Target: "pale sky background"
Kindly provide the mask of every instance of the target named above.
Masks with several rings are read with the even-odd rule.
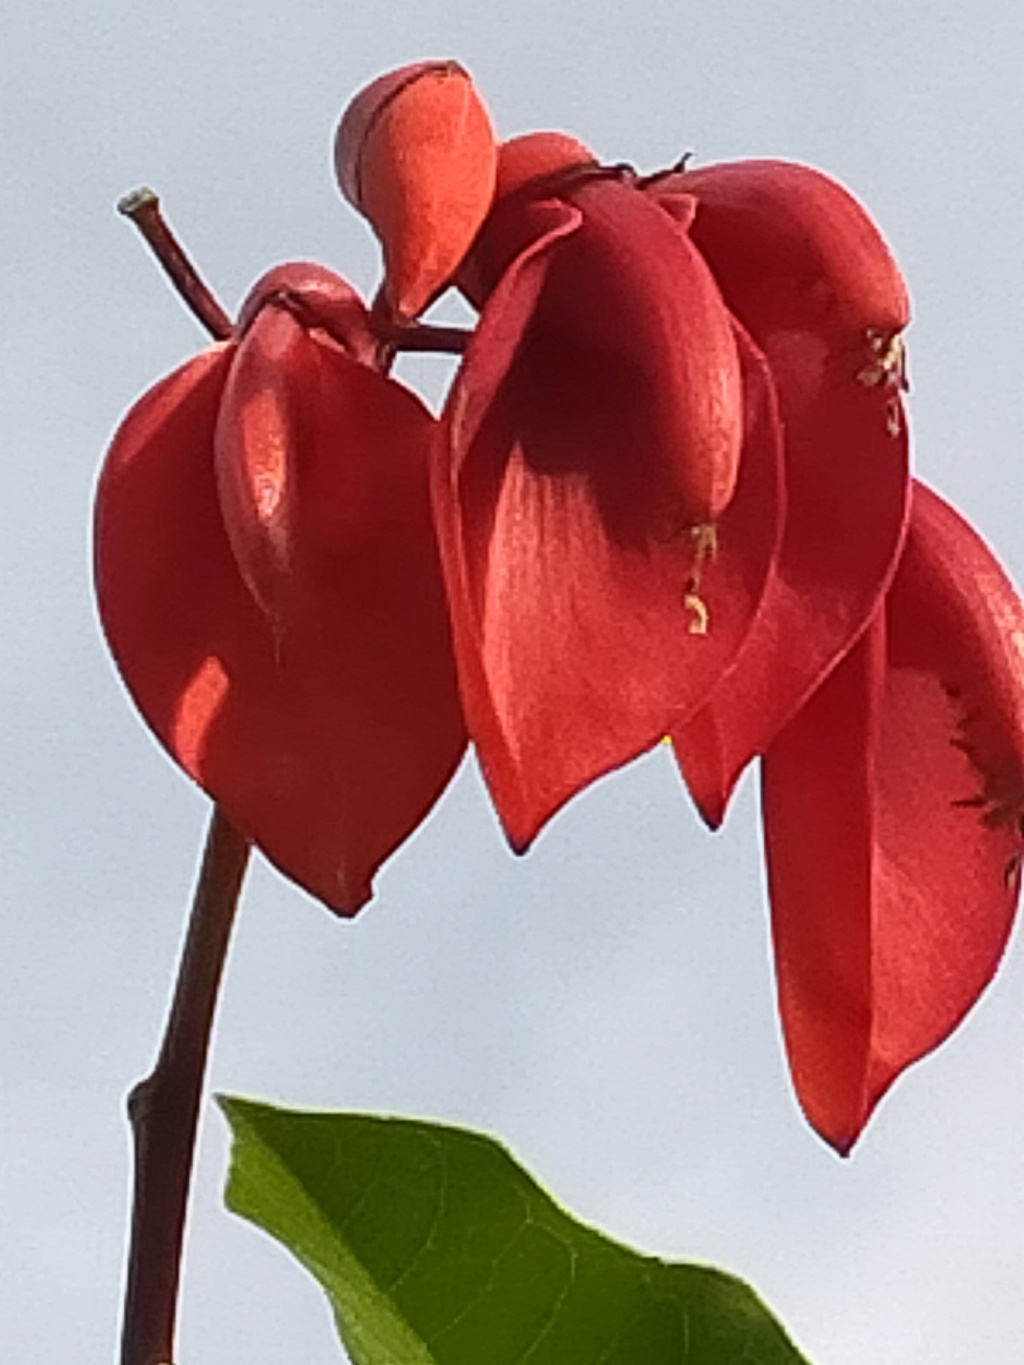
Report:
[[[372,290],[378,261],[369,231],[336,197],[328,162],[334,122],[350,94],[378,71],[420,57],[457,57],[474,72],[502,134],[547,127],[574,131],[606,159],[659,168],[690,148],[704,161],[767,154],[813,162],[844,180],[873,208],[908,276],[916,315],[909,338],[916,467],[980,526],[1019,582],[1024,576],[1024,273],[1021,269],[1024,53],[1020,0],[971,7],[960,0],[777,1],[564,0],[315,2],[33,5],[7,0],[1,19],[0,404],[5,484],[0,510],[2,806],[0,880],[0,1360],[111,1362],[116,1353],[130,1161],[122,1095],[149,1067],[162,1022],[208,804],[161,753],[131,709],[98,632],[89,577],[90,498],[102,451],[127,404],[205,341],[113,205],[123,192],[150,183],[221,298],[233,309],[260,272],[283,259],[315,258]],[[846,1164],[805,1126],[788,1087],[774,1007],[754,786],[748,781],[723,835],[704,833],[662,752],[578,798],[523,861],[506,852],[474,768],[468,764],[432,819],[380,877],[378,899],[352,924],[340,924],[257,859],[227,973],[211,1072],[215,1088],[289,1103],[438,1117],[495,1132],[580,1216],[651,1252],[718,1263],[753,1281],[817,1365],[1018,1365],[1024,1345],[1024,958],[1017,941],[994,985],[956,1038],[898,1083]],[[219,1206],[228,1145],[223,1121],[207,1104],[184,1286],[180,1365],[292,1365],[340,1358],[326,1300],[282,1250]],[[437,392],[440,361],[419,369]]]

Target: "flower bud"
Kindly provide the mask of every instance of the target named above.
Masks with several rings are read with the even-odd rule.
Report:
[[[571,135],[554,132],[535,132],[517,136],[502,143],[499,150],[497,170],[496,200],[514,192],[530,182],[541,181],[567,171],[598,164],[596,158],[584,145]]]
[[[416,318],[449,283],[489,210],[494,192],[497,150],[489,116],[467,73],[453,61],[415,64],[379,77],[355,97],[340,120],[335,147],[336,172],[343,195],[368,218],[382,244],[385,263],[384,298],[396,318]]]

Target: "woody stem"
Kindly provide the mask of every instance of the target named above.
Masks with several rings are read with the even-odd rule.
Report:
[[[198,1117],[210,1035],[221,976],[250,846],[219,808],[214,808],[195,892],[175,989],[157,1062],[151,1074],[135,1086],[127,1099],[135,1153],[131,1240],[127,1273],[121,1349],[121,1365],[160,1365],[172,1361],[182,1246]]]
[[[249,844],[217,806],[211,818],[172,1001],[156,1065],[150,1075],[136,1085],[127,1099],[134,1146],[134,1188],[121,1343],[121,1365],[162,1365],[172,1362],[182,1247],[200,1103],[213,1020],[226,953],[249,854]],[[161,215],[157,195],[141,189],[121,200],[118,209],[134,222],[187,305],[215,339],[227,339],[233,332],[232,322],[198,274]]]
[[[473,334],[471,330],[457,327],[445,327],[419,323],[393,324],[388,328],[377,323],[376,330],[381,340],[395,352],[435,352],[453,354],[464,353]]]

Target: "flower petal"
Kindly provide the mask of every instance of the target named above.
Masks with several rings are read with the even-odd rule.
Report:
[[[280,264],[265,272],[251,288],[240,309],[237,329],[238,335],[244,335],[267,305],[286,307],[307,330],[320,330],[329,336],[356,360],[373,368],[377,357],[378,343],[370,322],[369,314],[361,298],[345,279],[313,262],[299,261]]]
[[[650,192],[675,214],[681,193],[695,198],[698,207],[690,230],[728,304],[766,354],[777,389],[786,437],[787,523],[777,568],[736,666],[703,710],[673,736],[676,755],[695,800],[709,825],[718,826],[738,776],[753,756],[762,752],[870,620],[895,570],[908,506],[908,440],[898,394],[901,375],[897,334],[907,319],[906,291],[886,245],[866,213],[840,185],[810,168],[778,162],[739,162],[668,177],[654,183]]]
[[[257,603],[273,622],[281,620],[294,584],[293,567],[301,421],[312,342],[292,316],[283,309],[271,305],[260,312],[239,345],[225,384],[214,443],[218,493],[225,528],[238,570]]]
[[[468,726],[509,839],[524,849],[553,812],[582,786],[651,746],[665,734],[670,718],[699,706],[734,656],[757,605],[776,544],[781,515],[779,434],[771,384],[760,356],[741,331],[729,343],[739,360],[746,429],[739,484],[718,524],[718,553],[713,558],[680,509],[678,490],[666,476],[681,421],[661,387],[669,361],[659,347],[700,348],[701,301],[694,307],[694,335],[685,335],[668,305],[637,302],[615,284],[620,261],[600,256],[607,240],[603,224],[593,230],[574,205],[532,205],[548,215],[548,231],[512,262],[485,309],[445,410],[434,493]],[[673,251],[679,240],[674,229],[658,240]]]
[[[973,530],[935,494],[917,484],[905,550],[883,614],[775,741],[764,762],[764,817],[781,1012],[795,1085],[811,1124],[842,1153],[849,1150],[882,1094],[901,1072],[948,1036],[992,977],[1005,945],[1019,893],[1024,811],[1024,608],[993,556]]]
[[[302,439],[294,442],[294,593],[280,593],[274,622],[257,606],[238,569],[222,520],[213,460],[214,431],[235,347],[220,347],[190,362],[149,391],[126,416],[108,455],[97,494],[96,571],[101,616],[114,656],[141,711],[167,749],[284,872],[340,913],[351,914],[369,897],[374,869],[419,824],[447,782],[464,747],[444,599],[429,513],[426,458],[434,423],[411,395],[348,358],[335,345],[306,337],[301,365],[311,405],[302,409]]]

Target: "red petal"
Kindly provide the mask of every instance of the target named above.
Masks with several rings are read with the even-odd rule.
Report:
[[[659,482],[661,495],[675,503],[672,516],[680,525],[715,521],[733,495],[743,434],[740,367],[730,319],[711,274],[684,232],[631,185],[612,178],[595,178],[567,188],[563,197],[582,214],[579,226],[551,257],[536,327],[546,327],[577,366],[603,364],[621,387],[632,386],[634,409],[647,408],[646,429],[633,431],[643,445],[632,458],[643,465],[645,478]],[[494,283],[532,239],[527,236],[536,204],[514,198],[497,207],[471,257],[469,274]]]
[[[304,392],[307,366],[315,364],[314,344],[290,314],[274,306],[263,308],[240,344],[225,385],[214,444],[218,493],[227,536],[239,572],[259,606],[273,621],[280,622],[292,593],[299,450],[303,435],[300,424],[307,396]]]
[[[435,500],[468,724],[501,817],[513,845],[523,849],[556,809],[587,782],[636,756],[664,736],[670,717],[699,705],[734,655],[756,607],[774,550],[780,518],[779,437],[771,387],[759,356],[741,333],[733,344],[741,358],[748,429],[738,489],[719,523],[719,553],[698,567],[696,543],[663,488],[666,434],[651,412],[662,413],[657,387],[667,363],[659,351],[645,348],[655,334],[666,340],[658,307],[641,323],[644,305],[616,293],[613,263],[602,277],[568,271],[551,287],[559,251],[571,249],[585,230],[573,208],[535,204],[549,216],[549,231],[513,263],[489,301],[452,392],[445,418],[448,440],[440,455]],[[711,619],[707,635],[691,634],[699,611],[684,602],[694,572]]]
[[[104,466],[97,498],[96,567],[101,614],[112,650],[141,711],[169,751],[285,873],[342,913],[352,913],[369,897],[375,868],[423,819],[459,760],[464,741],[426,487],[426,456],[434,424],[410,395],[345,357],[337,348],[308,340],[303,373],[315,402],[303,413],[294,503],[299,584],[273,628],[242,582],[222,522],[213,467],[213,434],[234,347],[220,348],[186,364],[140,399],[122,424]]]
[[[894,334],[905,327],[910,316],[905,284],[879,229],[865,209],[843,185],[810,166],[775,160],[746,160],[704,167],[655,180],[649,190],[655,199],[681,192],[695,197],[699,205],[692,236],[710,263],[731,308],[754,335],[781,328],[832,330],[829,340],[841,346],[867,327]]]
[[[870,620],[893,574],[905,526],[908,486],[906,425],[900,408],[897,330],[906,322],[906,290],[884,242],[866,213],[841,186],[807,167],[775,162],[741,162],[665,178],[651,188],[667,208],[684,191],[699,203],[690,235],[705,255],[727,302],[765,352],[776,384],[786,435],[787,522],[778,566],[739,659],[706,708],[673,736],[678,761],[707,823],[718,826],[737,778],[751,758],[764,749]]]
[[[240,309],[237,330],[240,335],[247,332],[261,312],[271,303],[286,307],[307,330],[321,329],[355,359],[373,368],[378,347],[366,307],[357,293],[343,278],[315,263],[302,261],[280,264],[265,272],[251,288]]]
[[[810,1122],[842,1152],[852,1145],[882,1094],[902,1070],[948,1037],[990,979],[1003,952],[1018,896],[1024,835],[1024,607],[986,546],[959,516],[930,491],[916,484],[908,540],[884,613],[774,744],[764,763],[764,812],[781,1009],[795,1085]]]

